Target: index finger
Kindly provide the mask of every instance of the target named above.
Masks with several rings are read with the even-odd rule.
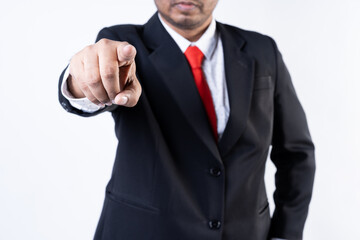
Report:
[[[134,61],[136,55],[136,51],[135,47],[127,43],[121,43],[123,44],[119,44],[117,48],[117,54],[119,63],[119,67],[131,65]]]
[[[110,100],[113,100],[118,93],[120,92],[119,73],[117,54],[114,50],[114,48],[110,46],[102,48],[98,53],[99,69],[99,70],[102,82],[103,85],[105,89]]]

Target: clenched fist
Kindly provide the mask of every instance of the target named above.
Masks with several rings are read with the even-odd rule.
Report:
[[[92,102],[101,106],[115,104],[131,107],[136,105],[141,94],[141,86],[136,76],[136,66],[135,62],[136,48],[126,42],[122,42],[102,39],[95,44],[88,46],[73,56],[70,62],[69,69],[68,88],[75,98],[81,98],[86,97]]]

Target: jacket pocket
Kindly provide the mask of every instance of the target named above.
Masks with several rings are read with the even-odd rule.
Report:
[[[125,196],[121,196],[121,195],[108,190],[106,192],[106,197],[114,202],[130,207],[134,209],[145,211],[155,214],[159,214],[159,209],[155,207],[151,206],[140,201],[135,199],[129,199],[129,198]]]
[[[265,203],[260,206],[258,213],[260,215],[267,211],[268,209],[269,211],[269,203],[267,200]]]
[[[270,76],[265,76],[261,77],[256,77],[254,83],[254,89],[252,90],[256,91],[259,90],[272,88],[272,77]]]

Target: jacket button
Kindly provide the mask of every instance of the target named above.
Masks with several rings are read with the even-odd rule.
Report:
[[[210,170],[210,174],[214,176],[220,176],[221,174],[221,170],[220,169],[215,167],[216,168],[211,168]]]
[[[221,222],[217,220],[213,220],[209,221],[209,228],[212,229],[219,229],[221,225]]]

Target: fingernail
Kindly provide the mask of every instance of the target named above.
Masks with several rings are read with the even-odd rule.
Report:
[[[112,102],[110,101],[105,104],[107,106],[111,106],[112,104]]]
[[[105,106],[103,103],[99,103],[98,106],[102,108]]]
[[[119,104],[121,105],[125,105],[128,101],[128,97],[124,96],[120,98]]]

